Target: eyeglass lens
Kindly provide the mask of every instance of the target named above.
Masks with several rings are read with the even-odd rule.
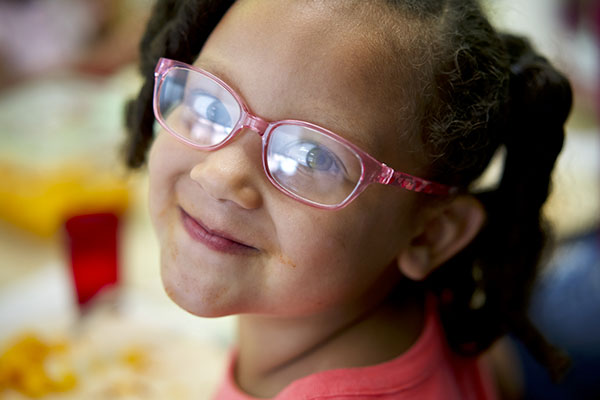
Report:
[[[305,200],[324,205],[334,205],[342,203],[356,188],[362,174],[362,164],[359,157],[351,148],[322,132],[303,125],[286,123],[277,123],[267,132],[266,143],[266,167],[272,179],[284,189]],[[242,107],[230,92],[208,76],[193,70],[175,67],[167,72],[159,89],[158,98],[159,117],[172,132],[188,142],[207,147],[216,145],[227,139],[233,132],[242,115]]]

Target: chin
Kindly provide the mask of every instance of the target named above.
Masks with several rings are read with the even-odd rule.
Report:
[[[173,302],[186,311],[199,317],[212,318],[227,316],[239,312],[236,308],[231,300],[231,294],[228,287],[212,282],[208,282],[191,276],[187,276],[178,266],[163,261],[161,264],[161,278],[164,290],[168,296]]]

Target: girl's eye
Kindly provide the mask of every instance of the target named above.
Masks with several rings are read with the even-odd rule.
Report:
[[[323,171],[328,170],[336,163],[333,155],[328,151],[322,148],[316,146],[307,152],[306,157],[306,163],[309,167],[314,169]]]
[[[188,102],[196,114],[201,118],[224,127],[231,127],[232,121],[228,110],[221,100],[209,94],[201,92],[192,93],[192,94],[188,100]]]
[[[336,173],[341,171],[345,171],[344,165],[335,154],[325,147],[313,142],[305,141],[297,141],[286,146],[282,155],[313,171]]]

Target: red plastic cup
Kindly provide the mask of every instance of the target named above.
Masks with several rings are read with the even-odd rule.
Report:
[[[65,224],[67,236],[67,245],[70,258],[71,270],[78,306],[82,306],[89,302],[101,289],[118,283],[119,268],[118,255],[118,231],[119,221],[117,215],[110,213],[97,213],[95,214],[79,215],[69,218]]]

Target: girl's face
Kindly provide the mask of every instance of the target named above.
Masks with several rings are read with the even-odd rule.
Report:
[[[346,208],[336,211],[319,210],[293,200],[274,188],[265,175],[261,163],[261,137],[247,129],[227,146],[212,152],[198,151],[178,141],[162,130],[158,135],[150,153],[150,210],[161,248],[161,274],[166,291],[180,306],[199,316],[218,316],[242,313],[257,313],[281,316],[303,316],[362,303],[364,298],[387,293],[400,277],[395,261],[419,229],[418,195],[384,185],[372,185]],[[405,101],[391,92],[389,58],[379,36],[377,15],[361,12],[361,5],[344,10],[314,2],[291,0],[242,0],[237,2],[215,29],[195,64],[220,77],[238,92],[254,113],[268,120],[295,119],[310,121],[338,133],[394,168],[409,173],[418,173],[414,153],[403,148],[397,114]]]

